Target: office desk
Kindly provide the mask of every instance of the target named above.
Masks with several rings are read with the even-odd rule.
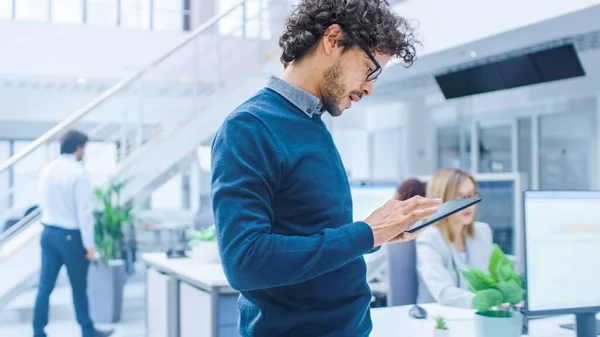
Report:
[[[164,253],[148,253],[141,256],[147,267],[146,281],[147,311],[147,337],[239,337],[237,330],[237,320],[238,316],[237,303],[238,293],[229,286],[220,264],[200,264],[194,260],[188,258],[168,259]]]
[[[426,337],[433,336],[434,318],[438,313],[447,319],[450,332],[450,337],[475,337],[473,317],[474,312],[469,310],[445,307],[435,304],[421,305],[427,310],[428,315],[427,319],[421,320],[415,319],[409,316],[409,311],[412,306],[404,306],[381,308],[371,310],[373,326],[373,331],[370,337],[388,337],[392,336],[415,337]],[[574,331],[567,330],[559,327],[559,324],[570,322],[573,317],[565,316],[531,320],[529,323],[529,333],[528,337],[575,337]]]

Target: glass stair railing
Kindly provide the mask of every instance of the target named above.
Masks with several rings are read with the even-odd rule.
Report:
[[[39,238],[42,230],[42,226],[39,222],[39,211],[37,210],[20,219],[9,228],[0,234],[0,275],[0,311],[2,311],[6,305],[23,291],[27,290],[36,284],[41,262]]]
[[[123,200],[127,201],[149,192],[182,161],[194,154],[197,146],[213,134],[222,120],[237,104],[236,99],[248,97],[266,81],[262,69],[272,64],[279,49],[276,40],[286,14],[290,9],[289,3],[279,1],[245,0],[212,18],[192,32],[180,43],[144,69],[126,78],[74,113],[0,165],[0,232],[5,223],[16,223],[0,235],[0,310],[15,293],[30,285],[29,280],[35,279],[40,265],[39,236],[42,227],[37,219],[40,209],[19,220],[26,210],[39,204],[37,189],[39,171],[59,153],[58,136],[71,127],[86,132],[92,141],[86,149],[84,164],[95,186],[103,186],[115,177],[124,177],[130,180]]]

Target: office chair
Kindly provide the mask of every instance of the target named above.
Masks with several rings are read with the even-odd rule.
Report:
[[[386,245],[388,269],[387,271],[388,279],[388,285],[387,306],[395,306],[415,304],[417,300],[418,283],[416,265],[416,245],[414,241],[390,244]]]

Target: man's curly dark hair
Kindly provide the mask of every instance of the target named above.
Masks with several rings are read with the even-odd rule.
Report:
[[[416,57],[415,45],[418,43],[415,38],[414,30],[405,19],[393,13],[386,0],[300,0],[299,4],[287,19],[284,31],[279,40],[279,44],[283,51],[281,61],[286,68],[292,61],[301,59],[310,52],[331,24],[340,24],[344,35],[340,42],[346,51],[352,48],[360,47],[373,52],[383,53],[399,58],[408,66],[412,64]]]

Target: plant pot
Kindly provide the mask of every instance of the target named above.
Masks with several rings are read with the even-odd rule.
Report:
[[[215,241],[202,241],[197,243],[192,247],[191,258],[196,261],[200,263],[206,264],[213,263],[219,263],[221,262],[218,249],[217,242]]]
[[[119,321],[121,317],[123,298],[123,291],[127,275],[125,261],[123,260],[111,260],[106,265],[97,261],[90,264],[88,276],[88,289],[89,307],[90,315],[93,321],[99,323],[114,323]]]
[[[491,313],[478,313],[474,316],[476,337],[522,337],[522,323],[523,319],[521,313],[513,311],[510,311],[508,317],[496,317]]]
[[[446,330],[434,329],[433,336],[434,337],[449,337],[450,335],[450,330]]]

